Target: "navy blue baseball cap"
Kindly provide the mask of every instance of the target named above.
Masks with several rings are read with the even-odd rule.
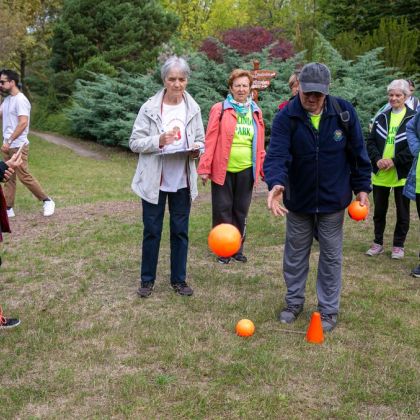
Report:
[[[303,93],[310,92],[319,92],[325,95],[329,95],[329,87],[331,80],[331,76],[329,68],[325,65],[321,63],[309,63],[304,66],[299,76],[299,82],[300,86],[299,88]]]

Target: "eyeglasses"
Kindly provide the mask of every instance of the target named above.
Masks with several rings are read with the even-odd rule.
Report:
[[[11,82],[8,80],[0,80],[0,84],[3,85],[6,83]]]

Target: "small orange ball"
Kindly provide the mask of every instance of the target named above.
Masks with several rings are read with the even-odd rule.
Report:
[[[348,207],[348,213],[350,217],[354,220],[358,221],[365,220],[368,215],[369,210],[367,205],[363,206],[361,206],[360,201],[356,200],[354,200]]]
[[[208,239],[208,245],[213,253],[220,257],[230,257],[238,252],[240,248],[242,239],[239,230],[234,226],[230,224],[219,224],[212,229],[209,234]]]
[[[241,319],[236,325],[236,333],[238,336],[245,337],[249,337],[253,335],[255,331],[255,326],[253,322],[251,320],[247,319]]]

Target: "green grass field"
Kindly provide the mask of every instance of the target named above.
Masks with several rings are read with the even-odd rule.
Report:
[[[42,217],[40,204],[19,184],[15,211],[17,216],[12,222],[13,234],[7,236],[2,246],[3,265],[1,269],[0,302],[7,316],[17,315],[23,320],[21,326],[11,331],[0,331],[0,419],[73,418],[199,419],[297,419],[352,418],[399,419],[420,418],[420,280],[409,277],[409,272],[418,262],[419,224],[413,204],[412,224],[406,245],[406,259],[399,261],[389,259],[394,213],[390,213],[386,239],[387,253],[376,258],[363,256],[373,236],[373,220],[357,223],[346,218],[341,312],[337,329],[326,336],[323,346],[308,344],[301,333],[306,330],[311,312],[316,309],[315,281],[318,250],[314,244],[304,313],[296,323],[286,329],[276,319],[285,291],[281,268],[285,220],[270,216],[266,208],[264,195],[259,194],[253,199],[248,224],[248,236],[245,252],[249,259],[247,264],[234,263],[224,266],[217,264],[207,248],[207,235],[212,221],[208,187],[202,188],[201,197],[193,206],[190,224],[189,282],[196,292],[191,299],[175,295],[169,286],[169,244],[167,219],[162,240],[157,283],[151,299],[140,300],[136,295],[139,277],[140,244],[142,232],[140,206],[130,187],[137,157],[123,152],[109,151],[105,160],[98,161],[79,157],[69,150],[32,138],[30,162],[33,172],[57,204],[56,214],[50,219]],[[234,334],[235,323],[242,318],[252,319],[256,326],[255,335],[247,340]]]

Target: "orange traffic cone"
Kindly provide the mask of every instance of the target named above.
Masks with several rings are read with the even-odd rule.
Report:
[[[318,312],[314,312],[311,317],[310,323],[307,332],[306,336],[306,340],[310,343],[317,344],[322,344],[324,340],[322,325],[320,313]]]

